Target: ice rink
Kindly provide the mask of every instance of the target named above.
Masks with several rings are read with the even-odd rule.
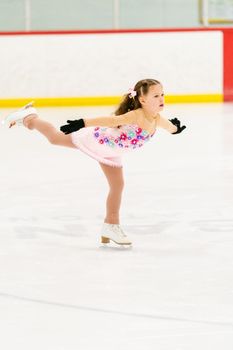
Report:
[[[79,151],[50,145],[38,132],[18,127],[10,129],[0,128],[1,171],[0,194],[0,313],[1,349],[6,350],[172,350],[233,350],[233,104],[179,104],[167,106],[163,114],[166,118],[178,117],[188,127],[181,135],[171,135],[159,129],[149,143],[139,150],[132,151],[124,157],[125,187],[121,211],[121,225],[133,241],[133,248],[122,248],[112,244],[106,247],[100,244],[100,230],[105,214],[105,202],[109,187],[98,163]],[[109,107],[89,108],[38,108],[41,117],[60,127],[68,118],[106,116],[114,110]],[[11,110],[0,109],[0,120]]]

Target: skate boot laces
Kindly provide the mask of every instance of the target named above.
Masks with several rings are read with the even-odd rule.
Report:
[[[111,225],[112,228],[114,232],[118,235],[123,238],[127,237],[126,235],[120,226],[121,225]]]

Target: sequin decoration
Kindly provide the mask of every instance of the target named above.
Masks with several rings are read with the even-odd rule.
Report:
[[[133,149],[138,148],[143,146],[145,142],[149,141],[154,134],[150,135],[147,131],[142,129],[136,125],[125,125],[118,128],[95,127],[93,135],[96,140],[99,144],[103,144],[109,147],[114,148],[120,148]]]

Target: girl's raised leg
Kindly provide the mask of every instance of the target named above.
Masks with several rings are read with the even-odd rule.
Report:
[[[23,125],[29,129],[33,130],[34,129],[38,131],[46,137],[51,144],[58,145],[72,148],[76,148],[72,141],[71,135],[66,135],[58,130],[51,124],[46,121],[42,120],[39,118],[36,110],[33,106],[33,102],[31,102],[26,105],[20,109],[10,114],[3,120],[3,124],[7,125],[11,128],[15,125]]]
[[[68,147],[72,148],[76,148],[74,144],[72,142],[71,135],[66,135],[63,133],[57,130],[53,125],[48,122],[41,119],[35,114],[32,114],[24,118],[23,122],[24,126],[31,130],[35,129],[36,130],[45,136],[51,144],[56,145]]]

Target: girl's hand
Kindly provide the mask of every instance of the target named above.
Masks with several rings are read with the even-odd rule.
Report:
[[[172,122],[171,123],[177,127],[177,131],[171,134],[177,134],[182,132],[186,127],[185,125],[181,126],[180,124],[181,124],[180,120],[176,119],[178,118],[174,118],[168,121]]]
[[[78,119],[80,120],[67,120],[67,122],[68,124],[61,126],[60,129],[63,133],[68,134],[72,133],[73,132],[77,131],[82,128],[85,127],[85,124],[83,119]]]

